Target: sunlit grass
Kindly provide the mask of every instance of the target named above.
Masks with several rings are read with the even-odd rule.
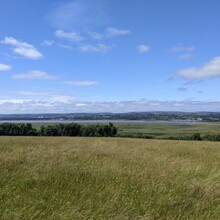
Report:
[[[36,137],[0,137],[0,219],[133,219],[219,219],[220,213],[220,143],[207,142],[166,141],[116,138],[90,138]]]

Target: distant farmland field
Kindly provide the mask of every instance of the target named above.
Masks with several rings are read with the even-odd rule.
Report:
[[[172,137],[181,136],[191,135],[194,133],[200,133],[201,135],[210,134],[220,134],[220,123],[210,123],[192,124],[188,123],[184,124],[166,123],[146,123],[148,124],[140,123],[118,123],[120,124],[115,124],[118,129],[119,133],[120,134],[124,135],[129,134],[138,134],[136,133],[142,134],[146,134],[158,138],[168,136],[174,136]]]
[[[96,138],[38,137],[0,137],[0,219],[78,219],[198,219],[219,219],[220,213],[220,142],[207,142],[173,141],[115,138]]]
[[[191,135],[195,133],[200,133],[201,135],[212,134],[220,134],[220,123],[196,123],[198,124],[192,123],[165,123],[167,122],[161,123],[144,123],[130,122],[130,124],[127,120],[127,122],[123,123],[118,122],[113,124],[118,128],[118,134],[121,135],[128,135],[143,134],[151,136],[155,138],[161,138],[170,136],[174,137]],[[33,124],[33,127],[39,129],[42,124]]]

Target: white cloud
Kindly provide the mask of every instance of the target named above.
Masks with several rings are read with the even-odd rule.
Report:
[[[79,42],[83,40],[84,38],[79,34],[75,32],[66,32],[62,30],[58,30],[55,32],[55,36],[58,38],[61,38],[69,40],[75,42]]]
[[[77,102],[76,107],[83,107],[87,105],[84,103],[78,103]]]
[[[207,102],[193,101],[188,100],[184,101],[169,101],[147,100],[121,101],[120,102],[90,101],[84,101],[76,100],[75,98],[63,96],[62,95],[59,97],[54,97],[54,99],[50,97],[47,99],[42,99],[37,100],[28,98],[29,99],[18,99],[14,98],[10,99],[0,99],[0,114],[27,113],[61,113],[84,112],[123,112],[164,111],[181,111],[186,112],[205,111],[216,112],[220,107],[220,101],[211,101]]]
[[[0,63],[0,71],[9,71],[11,68],[11,66],[4,64]]]
[[[57,102],[62,103],[68,104],[72,102],[75,98],[71,97],[72,96],[61,95],[55,94],[57,95],[50,95],[50,102],[57,103]]]
[[[27,73],[21,74],[16,74],[12,75],[12,78],[17,79],[24,79],[35,80],[33,79],[40,80],[52,80],[59,79],[56,76],[50,75],[45,72],[40,71],[36,70],[32,71],[31,71]]]
[[[97,40],[99,40],[107,38],[111,38],[121,36],[127,35],[131,33],[131,31],[126,29],[119,29],[111,27],[108,28],[107,27],[104,33],[94,32],[88,32],[89,36],[94,39]]]
[[[107,38],[117,37],[118,36],[127,35],[131,33],[131,31],[126,29],[119,29],[111,27],[109,28],[107,28],[106,33],[107,34],[105,34]]]
[[[40,100],[46,102],[58,102],[67,103],[78,100],[77,99],[77,97],[68,96],[68,95],[57,94],[53,94],[49,92],[37,92],[25,91],[24,91],[17,92],[18,95],[24,97],[29,97],[29,100],[32,99]]]
[[[69,85],[76,86],[89,86],[94,85],[98,83],[97,81],[65,81],[60,83],[61,84]]]
[[[220,77],[220,57],[215,57],[203,66],[199,67],[195,67],[181,70],[177,72],[177,76],[178,75],[186,79],[203,79],[207,78]]]
[[[38,59],[43,57],[43,55],[32,45],[25,42],[23,42],[19,41],[12,37],[5,37],[5,38],[1,43],[13,46],[14,47],[13,52],[27,58],[34,59]]]
[[[42,45],[48,46],[52,46],[54,43],[54,41],[52,40],[44,40],[42,43]]]
[[[0,105],[7,105],[8,104],[12,107],[11,105],[22,104],[24,103],[24,100],[22,99],[18,99],[14,98],[16,99],[0,99]],[[2,114],[8,113],[7,111],[4,112],[3,110]],[[0,112],[1,114],[1,110]],[[10,114],[10,111],[9,113]]]
[[[40,92],[33,92],[25,91],[21,91],[16,93],[19,95],[26,96],[32,96],[36,97],[41,96],[39,97],[44,96],[48,96],[48,93]]]
[[[171,52],[184,52],[182,51],[188,52],[192,52],[196,49],[195,48],[194,46],[177,46],[172,48],[168,51]]]
[[[147,45],[141,44],[143,45],[139,45],[137,48],[140,54],[141,53],[145,53],[149,51],[150,49],[149,45]]]
[[[104,44],[99,44],[95,46],[93,45],[84,45],[79,47],[79,49],[83,52],[91,52],[104,53],[108,52],[111,48],[112,47]]]

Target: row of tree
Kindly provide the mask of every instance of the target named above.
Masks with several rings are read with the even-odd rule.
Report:
[[[194,134],[186,136],[179,136],[175,137],[169,136],[171,137],[167,137],[164,139],[175,140],[185,140],[200,141],[220,141],[220,134],[210,134],[202,135],[199,133],[194,133]]]
[[[0,126],[0,136],[44,136],[75,136],[98,137],[112,137],[117,135],[117,128],[111,123],[107,124],[109,125],[103,124],[85,125],[73,123],[63,124],[45,125],[41,126],[39,130],[32,127],[32,124],[28,123],[17,123],[19,124],[11,123],[2,123]],[[220,134],[211,134],[203,135],[196,133],[188,136],[169,137],[165,137],[162,139],[177,140],[195,140],[199,141],[203,140],[210,141],[220,141]],[[126,135],[118,135],[118,137],[122,137],[139,138],[152,139],[156,137],[145,134],[130,134]]]
[[[17,124],[11,123],[4,123],[0,124],[0,135],[15,136],[32,136],[37,135],[37,130],[32,128],[32,124],[28,123],[28,124],[21,123]]]
[[[0,135],[13,136],[78,136],[99,137],[103,137],[116,136],[117,134],[117,129],[111,122],[107,125],[104,124],[100,125],[101,124],[93,125],[83,125],[74,123],[66,124],[45,125],[41,126],[39,130],[36,129],[31,126],[33,125],[29,123],[27,124],[21,123],[17,124],[11,123],[2,123],[4,124],[0,124]]]
[[[220,141],[220,134],[208,134],[202,135],[199,133],[195,133],[191,135],[179,136],[167,136],[158,138],[154,136],[152,136],[142,133],[133,133],[135,134],[129,133],[131,134],[121,134],[117,135],[120,137],[131,138],[151,139],[160,139],[177,140],[181,140],[198,141]]]

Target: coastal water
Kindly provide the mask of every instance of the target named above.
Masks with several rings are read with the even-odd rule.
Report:
[[[159,121],[153,120],[146,121],[144,120],[0,120],[0,123],[22,123],[41,124],[65,124],[70,123],[89,124],[105,124],[110,122],[114,124],[120,123],[124,123],[131,124],[131,123],[136,124],[193,124],[203,124],[204,122],[195,121],[191,121],[187,120],[186,121],[182,120],[173,120],[167,121],[157,120]]]

